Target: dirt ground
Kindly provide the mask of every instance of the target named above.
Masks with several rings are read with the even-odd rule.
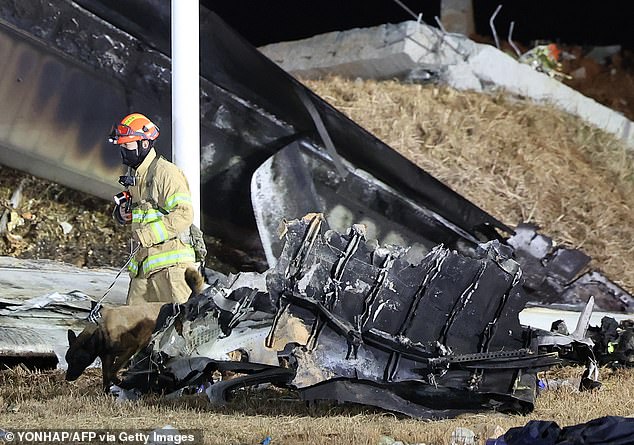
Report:
[[[612,109],[621,112],[630,120],[634,120],[634,53],[629,50],[622,50],[604,58],[600,57],[596,58],[587,57],[588,51],[580,47],[563,47],[564,52],[574,57],[562,61],[563,72],[572,75],[572,79],[563,80],[565,83],[583,94]]]
[[[0,172],[0,204],[6,212],[7,222],[7,230],[0,241],[0,254],[19,258],[52,259],[84,267],[118,266],[124,263],[128,236],[114,221],[111,217],[112,206],[109,202],[9,168],[2,165]],[[9,202],[20,183],[22,187],[22,198],[17,208],[13,209]]]
[[[618,46],[608,47],[587,47],[576,45],[559,44],[561,71],[570,77],[562,80],[562,82],[585,95],[610,108],[621,113],[629,119],[634,121],[634,52],[630,49],[619,48]],[[516,59],[518,53],[504,40],[501,49]],[[476,42],[494,45],[492,39],[481,36],[474,35],[470,37]],[[521,55],[532,48],[516,42],[516,46]],[[539,42],[545,44],[551,42]]]

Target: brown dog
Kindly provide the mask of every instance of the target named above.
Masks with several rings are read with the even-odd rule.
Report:
[[[72,381],[76,380],[97,357],[101,358],[104,391],[108,391],[111,384],[118,383],[117,372],[129,361],[132,356],[148,344],[155,327],[156,322],[160,309],[165,303],[144,303],[130,306],[121,306],[101,309],[102,316],[97,324],[92,324],[84,329],[78,336],[72,330],[68,331],[69,348],[65,356],[68,366],[65,380]],[[204,282],[201,273],[190,267],[185,273],[186,281],[192,290],[192,294],[201,293]]]

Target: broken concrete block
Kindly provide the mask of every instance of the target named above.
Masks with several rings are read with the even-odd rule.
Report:
[[[479,92],[483,90],[481,81],[475,74],[468,63],[459,63],[457,64],[447,66],[442,76],[447,84],[456,89],[461,90],[471,90]]]
[[[328,74],[336,74],[348,77],[373,78],[383,79],[404,76],[419,64],[427,64],[438,66],[451,64],[459,62],[474,44],[464,37],[457,35],[447,35],[436,29],[413,21],[396,24],[386,24],[375,27],[328,33],[301,40],[267,45],[259,48],[260,51],[287,71],[305,78],[318,78]]]
[[[634,147],[634,133],[631,129],[631,122],[621,114],[585,96],[557,80],[537,71],[490,45],[477,44],[463,36],[445,33],[423,23],[409,22],[325,34],[298,41],[273,44],[259,48],[261,52],[290,73],[306,78],[318,78],[331,74],[354,78],[358,77],[378,79],[398,78],[410,81],[421,78],[410,74],[423,69],[433,79],[433,73],[440,73],[443,80],[454,88],[481,91],[483,87],[503,88],[512,93],[524,96],[539,102],[547,103],[580,117],[589,123],[620,138],[629,146]]]
[[[581,94],[575,90],[548,76],[534,70],[527,65],[518,63],[515,59],[488,45],[479,45],[479,50],[469,58],[468,62],[474,73],[482,82],[504,88],[510,92],[528,97],[540,102],[548,103],[582,118],[592,124],[623,139],[629,146],[634,146],[634,134],[631,130],[631,122],[622,115]]]

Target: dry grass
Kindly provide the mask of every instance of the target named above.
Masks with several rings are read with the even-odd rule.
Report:
[[[92,370],[76,382],[65,382],[61,372],[29,372],[17,367],[0,373],[0,426],[5,429],[24,428],[147,429],[154,429],[169,424],[181,429],[203,429],[206,444],[258,444],[265,436],[271,436],[273,444],[377,444],[382,434],[410,443],[449,444],[452,431],[459,426],[470,428],[479,436],[481,442],[499,432],[515,426],[520,426],[533,419],[555,420],[560,426],[579,424],[604,415],[634,416],[634,370],[602,371],[603,388],[592,393],[580,393],[568,388],[546,391],[538,397],[535,411],[526,417],[496,413],[464,415],[457,419],[430,421],[419,421],[361,408],[321,405],[310,409],[301,402],[290,398],[290,392],[272,390],[239,392],[226,408],[210,408],[202,396],[191,396],[172,402],[153,396],[145,396],[140,401],[120,403],[99,392],[99,371]],[[547,378],[579,378],[581,368],[563,368],[547,372]]]
[[[354,81],[335,78],[322,81],[303,81],[328,102],[412,161],[508,225],[513,226],[523,221],[535,223],[558,243],[581,248],[594,258],[593,267],[600,269],[631,292],[634,291],[634,243],[631,225],[634,206],[634,161],[621,143],[611,136],[565,113],[518,98],[456,91],[445,87],[401,84],[393,81]]]
[[[510,226],[526,220],[537,224],[558,242],[581,248],[594,257],[593,265],[633,292],[634,288],[634,246],[632,242],[631,211],[634,206],[633,161],[618,141],[568,115],[515,98],[456,92],[448,88],[407,85],[391,82],[331,80],[305,82],[322,97],[405,156]],[[256,444],[269,434],[273,444],[377,444],[383,434],[409,443],[448,444],[453,430],[460,425],[476,431],[481,443],[499,427],[498,433],[535,419],[555,420],[562,426],[576,424],[606,415],[634,416],[634,370],[602,371],[603,388],[596,393],[578,393],[566,388],[544,392],[537,400],[535,411],[527,416],[512,416],[495,413],[468,415],[453,420],[417,421],[359,407],[322,405],[310,408],[295,400],[280,401],[293,393],[273,391],[240,391],[229,406],[221,409],[209,407],[204,399],[193,395],[173,402],[149,395],[137,402],[119,403],[99,392],[100,372],[93,370],[76,382],[64,382],[62,372],[31,373],[18,368],[0,373],[0,427],[8,429],[17,427],[151,429],[170,424],[176,427],[203,429],[208,444]],[[566,368],[549,372],[549,378],[571,378],[580,376],[581,369]]]

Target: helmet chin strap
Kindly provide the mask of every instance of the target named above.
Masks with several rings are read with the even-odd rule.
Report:
[[[142,161],[146,157],[150,150],[153,146],[154,141],[150,140],[140,140],[138,141],[137,142],[137,155]],[[145,141],[149,142],[148,143],[147,147],[143,147],[143,142]]]

